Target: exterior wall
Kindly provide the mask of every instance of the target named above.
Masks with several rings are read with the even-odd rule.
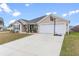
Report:
[[[26,32],[27,28],[24,28],[24,25],[19,25],[21,26],[20,29],[21,27],[21,32]],[[26,26],[26,25],[25,24],[25,26]]]
[[[25,32],[25,30],[23,26],[24,25],[20,25],[21,32]]]
[[[50,16],[48,16],[48,17],[38,22],[38,24],[55,24],[53,23],[55,22],[50,20]],[[65,26],[67,22],[59,20],[56,20],[56,24],[65,24]]]
[[[26,32],[26,28],[25,30],[24,25],[29,25],[24,23],[24,21],[22,25],[21,23],[17,21],[18,22],[13,23],[13,27],[19,25],[20,27],[19,33],[20,31],[20,33],[25,32]]]
[[[20,23],[18,22],[16,22],[12,24],[13,28],[13,32],[15,30],[14,27],[15,26],[20,25],[20,31],[18,32],[22,32],[22,27]]]
[[[67,21],[61,20],[60,19],[57,19],[55,20],[56,21],[55,27],[56,26],[56,31],[60,31],[61,32],[63,31],[63,33],[65,34],[66,31],[68,31],[68,25],[67,26],[68,22]],[[54,27],[54,21],[52,21],[50,20],[50,16],[48,16],[47,18],[42,19],[41,21],[38,22],[38,29],[40,25],[43,25],[44,26],[45,25],[46,26],[46,25],[49,26],[49,25],[52,25],[52,31],[54,30],[53,27]],[[39,33],[39,30],[38,30]],[[60,27],[62,27],[60,28]],[[61,28],[63,28],[61,29]],[[49,27],[48,27],[49,28]],[[52,33],[53,33],[53,32]]]
[[[27,24],[28,26],[28,22],[21,20],[20,19],[21,24],[20,27],[21,31],[19,32],[27,32],[28,31],[27,27],[28,28]]]
[[[19,30],[20,33],[23,32],[23,28],[21,24],[20,25],[20,32]]]

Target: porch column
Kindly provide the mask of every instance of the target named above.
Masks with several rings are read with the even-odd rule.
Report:
[[[28,34],[29,32],[30,28],[29,30],[30,26],[28,23]]]
[[[38,25],[36,23],[36,30],[38,34]]]

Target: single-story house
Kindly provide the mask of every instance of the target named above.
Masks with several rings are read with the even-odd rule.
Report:
[[[72,32],[79,32],[79,25],[75,25],[77,26],[72,26],[69,31]]]
[[[54,32],[58,34],[65,34],[66,30],[67,32],[69,28],[69,21],[64,19],[64,18],[59,17],[51,14],[52,15],[47,15],[36,18],[31,20],[27,20],[21,19],[15,21],[14,23],[10,24],[9,28],[10,26],[14,32],[15,31],[16,33],[16,31],[22,33],[20,32],[34,33],[54,33]],[[54,22],[55,20],[55,24]]]
[[[0,17],[0,31],[3,31],[4,24],[3,19],[4,18]]]

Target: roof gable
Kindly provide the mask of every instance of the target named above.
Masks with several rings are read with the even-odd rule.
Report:
[[[10,27],[14,24],[18,22],[19,23],[23,25],[27,24],[29,21],[24,19],[21,19],[17,20],[9,25],[8,27]]]
[[[55,15],[51,14],[50,17],[56,18],[57,20],[61,21],[70,22],[68,20],[62,17]]]
[[[45,20],[47,24],[48,22],[52,22],[50,21],[52,19],[52,21],[56,20],[58,22],[60,21],[60,22],[66,22],[66,23],[69,23],[69,21],[63,18],[52,14],[48,15],[39,21],[39,22],[36,23],[41,23],[41,22],[44,22],[45,23]],[[48,19],[50,19],[48,20]],[[54,19],[55,18],[55,19]],[[46,21],[47,20],[47,21]]]

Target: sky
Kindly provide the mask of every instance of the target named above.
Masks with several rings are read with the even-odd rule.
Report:
[[[62,17],[70,21],[70,25],[73,26],[78,25],[79,23],[79,4],[77,3],[1,3],[0,6],[0,18],[1,16],[4,20],[5,26],[7,26],[13,22],[17,20],[22,18],[23,19],[30,20],[35,18],[38,17],[45,15],[54,14],[58,16]]]

